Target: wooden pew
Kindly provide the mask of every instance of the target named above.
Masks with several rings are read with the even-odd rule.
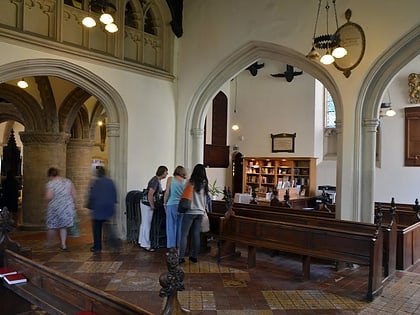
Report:
[[[331,212],[332,213],[322,210],[305,210],[297,208],[279,207],[274,207],[262,205],[247,204],[241,203],[234,203],[233,208],[255,209],[268,211],[275,212],[306,215],[318,217],[335,218],[335,213]],[[226,206],[224,201],[212,201],[212,209],[213,213],[217,213],[222,215],[227,211]]]
[[[227,216],[217,217],[218,223],[218,235],[219,239],[236,243],[240,243],[248,246],[248,267],[256,266],[256,248],[265,248],[302,255],[302,271],[304,280],[310,278],[310,257],[346,262],[369,266],[368,291],[366,297],[370,302],[374,296],[382,290],[382,261],[383,235],[382,231],[372,224],[364,226],[359,232],[357,228],[359,224],[355,222],[353,230],[345,230],[338,228],[269,220],[240,216],[230,212]],[[212,220],[217,220],[215,215]]]
[[[396,247],[396,269],[401,270],[405,270],[409,268],[418,261],[420,260],[420,222],[419,213],[413,210],[414,204],[402,204],[394,203],[392,206],[392,200],[391,203],[375,203],[375,212],[377,213],[379,209],[382,211],[384,225],[390,222],[392,218],[391,212],[392,214],[391,208],[395,206],[395,215],[394,220],[397,226]]]
[[[371,224],[359,223],[353,221],[339,220],[335,219],[333,213],[318,210],[308,211],[297,209],[281,208],[257,205],[253,205],[238,203],[234,203],[232,209],[235,214],[241,216],[267,220],[319,226],[340,229],[344,231],[348,231],[369,232],[371,228]],[[397,229],[395,224],[389,224],[381,225],[383,236],[383,256],[384,278],[391,276],[395,273],[396,269],[397,243]],[[220,255],[221,259],[232,255],[237,256],[240,254],[235,251],[235,246],[231,244],[224,247],[221,251]],[[219,216],[223,215],[221,205],[218,204],[212,216]],[[217,231],[217,218],[211,218],[211,229]],[[344,262],[337,262],[337,269],[344,265]]]
[[[95,288],[27,258],[10,250],[6,249],[4,259],[7,267],[11,267],[27,276],[28,282],[19,284],[10,285],[3,281],[3,285],[2,292],[9,290],[8,297],[14,300],[10,300],[1,307],[7,308],[6,304],[15,305],[17,301],[21,303],[26,303],[26,301],[37,306],[51,315],[59,314],[62,315],[73,315],[85,310],[93,312],[96,314],[119,315],[124,314],[144,314],[151,315],[153,314],[137,306],[110,294]],[[13,314],[6,309],[2,314]],[[14,295],[10,294],[12,291]]]

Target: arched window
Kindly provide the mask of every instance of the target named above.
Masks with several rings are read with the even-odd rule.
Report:
[[[325,115],[324,124],[324,139],[323,143],[324,159],[328,159],[332,160],[336,159],[337,155],[337,143],[336,120],[336,111],[334,102],[328,90],[324,87],[323,92],[324,90],[324,111]]]
[[[335,105],[333,100],[330,94],[326,88],[325,90],[325,128],[336,128],[336,114]]]

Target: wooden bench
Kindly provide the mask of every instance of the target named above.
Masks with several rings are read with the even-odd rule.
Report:
[[[348,231],[337,228],[268,220],[241,216],[232,214],[218,218],[218,235],[219,239],[235,243],[240,243],[248,246],[248,267],[254,267],[256,263],[256,248],[266,248],[294,254],[302,255],[302,274],[304,279],[310,279],[310,257],[346,262],[369,266],[368,291],[366,297],[371,301],[375,295],[382,290],[382,262],[383,234],[381,229],[377,229],[375,225],[367,226],[362,232],[358,232],[356,228],[352,231]]]
[[[320,212],[322,213],[313,213],[313,211],[293,211],[293,212],[274,209],[260,208],[252,208],[247,205],[246,209],[237,207],[233,209],[237,215],[246,216],[277,221],[284,221],[303,224],[308,224],[327,227],[338,228],[350,231],[354,230],[356,222],[352,221],[334,219],[332,213]],[[385,278],[394,274],[396,269],[397,243],[397,229],[396,224],[388,221],[384,224],[380,224],[384,235],[383,239],[384,241],[383,248],[384,252],[383,256],[384,276]],[[362,232],[365,228],[370,229],[370,224],[358,223],[357,226],[357,231]]]
[[[405,270],[409,268],[418,261],[420,260],[420,219],[418,214],[419,213],[413,210],[414,204],[398,204],[393,205],[395,206],[395,215],[394,220],[397,226],[396,247],[396,269],[401,270]],[[379,206],[383,215],[383,221],[385,225],[391,221],[391,203],[376,203],[375,211],[378,212]]]
[[[144,314],[151,315],[153,314],[137,306],[108,293],[97,289],[25,257],[6,248],[4,259],[6,266],[11,267],[27,276],[28,282],[19,284],[10,285],[3,281],[3,285],[2,292],[9,291],[8,296],[11,298],[2,307],[7,309],[7,305],[16,305],[16,303],[28,303],[33,304],[45,311],[50,315],[60,314],[61,315],[73,315],[85,310],[90,311],[96,314],[119,315],[124,314]],[[6,310],[1,314],[12,314],[15,310]]]
[[[278,207],[267,206],[258,204],[257,205],[251,204],[238,203],[234,203],[232,208],[239,208],[269,211],[274,212],[278,212],[294,214],[299,214],[313,216],[318,217],[335,218],[335,212],[329,212],[322,210],[306,210],[298,208]],[[212,206],[212,211],[215,213],[224,214],[227,209],[224,201],[213,201]]]

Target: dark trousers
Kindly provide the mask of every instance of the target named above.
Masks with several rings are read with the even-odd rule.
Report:
[[[93,232],[94,244],[93,246],[94,250],[102,250],[102,227],[104,222],[106,222],[106,220],[93,220]]]

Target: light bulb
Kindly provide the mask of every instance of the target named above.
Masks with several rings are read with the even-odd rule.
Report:
[[[102,23],[107,25],[113,23],[114,19],[113,18],[110,14],[106,13],[104,13],[100,16],[100,20]]]
[[[386,116],[391,117],[395,116],[396,114],[396,112],[391,108],[389,108],[386,112]]]
[[[233,126],[232,124],[232,130],[236,131],[239,130],[239,125],[238,124],[234,124]]]
[[[344,47],[338,46],[340,47],[337,47],[333,50],[332,55],[333,57],[338,58],[342,58],[347,55],[347,51]]]
[[[112,23],[108,24],[105,27],[106,30],[111,33],[114,33],[118,31],[118,28],[116,24]]]
[[[326,65],[332,64],[334,61],[335,60],[333,56],[328,52],[323,56],[321,57],[320,62]]]
[[[17,86],[23,89],[24,89],[28,87],[28,83],[23,79],[17,82]]]
[[[88,16],[89,17],[85,17],[82,21],[82,24],[86,27],[91,28],[95,26],[96,26],[96,22],[93,18]]]

